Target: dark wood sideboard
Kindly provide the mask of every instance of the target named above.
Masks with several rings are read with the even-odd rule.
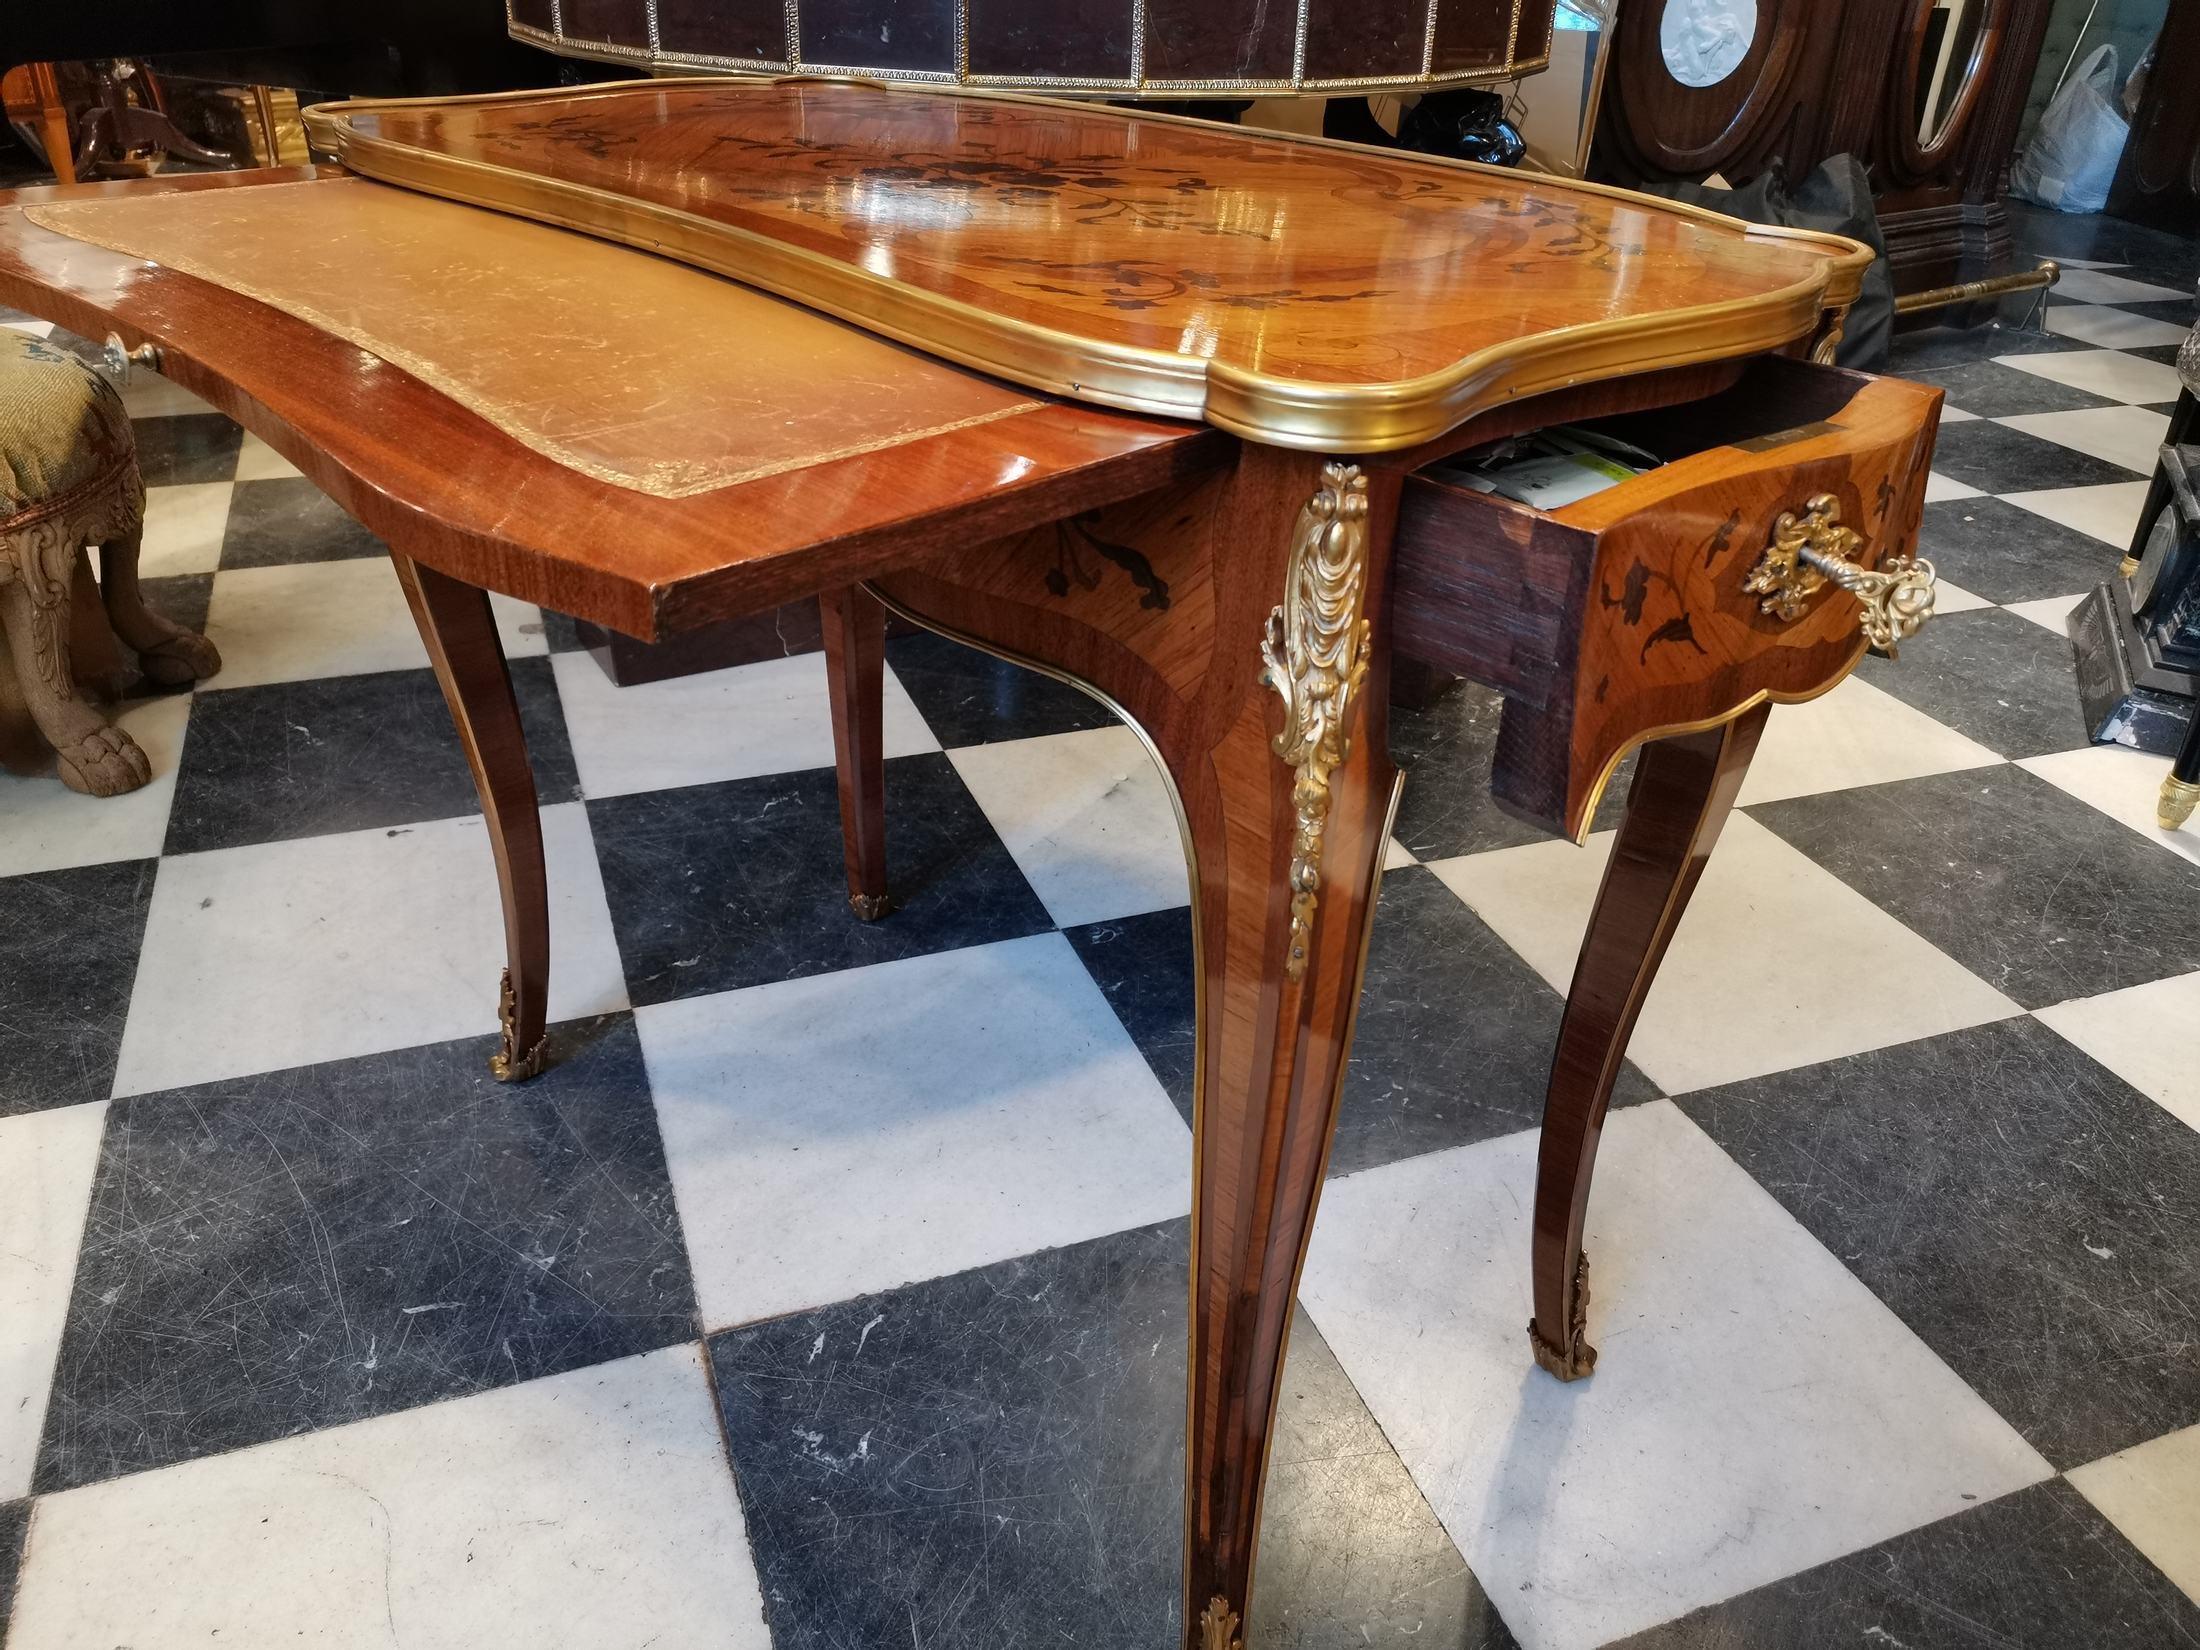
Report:
[[[2014,257],[2004,207],[2011,153],[2051,8],[2050,0],[1970,0],[1960,7],[1928,0],[1757,0],[1755,33],[1731,70],[1710,84],[1684,85],[1667,63],[1666,40],[1676,34],[1687,53],[1690,17],[1719,12],[1685,0],[1635,0],[1620,7],[1593,154],[1593,174],[1634,187],[1719,173],[1739,185],[1777,165],[1793,180],[1837,153],[1854,153],[1868,166],[1898,294],[2003,273]],[[1716,53],[1692,78],[1703,80],[1720,65]],[[1942,72],[1941,42],[1955,35]],[[1920,117],[1929,103],[1937,115],[1930,125]]]

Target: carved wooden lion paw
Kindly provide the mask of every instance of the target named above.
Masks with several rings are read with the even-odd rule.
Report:
[[[111,726],[103,726],[69,747],[55,751],[60,776],[69,789],[92,796],[107,797],[128,793],[147,784],[152,776],[149,759],[128,733]]]
[[[221,659],[217,650],[202,634],[180,631],[153,647],[140,652],[140,663],[146,677],[165,686],[180,686],[211,677],[221,669]]]

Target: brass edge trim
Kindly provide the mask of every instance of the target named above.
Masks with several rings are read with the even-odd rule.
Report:
[[[1681,216],[1744,231],[1745,238],[1792,239],[1840,252],[1811,276],[1760,295],[1638,317],[1577,324],[1493,345],[1419,378],[1376,385],[1334,384],[1281,378],[1159,350],[1098,342],[994,313],[729,224],[599,189],[412,147],[359,132],[348,117],[393,108],[622,95],[633,83],[614,83],[557,95],[540,91],[316,105],[306,118],[319,143],[361,174],[656,252],[768,290],[932,354],[1050,392],[1152,415],[1197,418],[1257,443],[1309,450],[1381,452],[1433,440],[1492,404],[1578,382],[1764,351],[1811,334],[1826,310],[1850,301],[1872,254],[1859,244],[1817,232],[1745,225],[1706,210],[1656,204]],[[1060,108],[1060,100],[975,92],[958,86],[931,93]],[[1565,180],[1566,190],[1636,200],[1625,191]],[[1362,151],[1358,146],[1276,133],[1276,139]],[[705,77],[657,83],[722,88],[728,83]],[[1138,118],[1212,127],[1188,117],[1142,114]],[[1473,164],[1424,156],[1434,164],[1484,171]]]
[[[1761,704],[1801,704],[1821,697],[1848,679],[1869,650],[1860,637],[1855,651],[1836,675],[1808,691],[1791,693],[1762,688],[1730,709],[1695,721],[1657,726],[1628,738],[1607,762],[1584,802],[1579,828],[1567,834],[1576,846],[1585,845],[1608,785],[1621,762],[1638,748],[1655,740],[1706,731],[1735,720]]]
[[[1017,653],[930,618],[887,595],[873,581],[860,581],[860,588],[894,614],[946,638],[1039,673],[1080,691],[1105,707],[1133,732],[1158,770],[1176,818],[1187,867],[1192,918],[1195,1028],[1207,1024],[1208,1010],[1201,901],[1203,885],[1195,839],[1175,779],[1151,734],[1126,708],[1099,687],[1060,668]],[[1205,1108],[1205,1060],[1195,1045],[1192,1133],[1192,1187],[1187,1285],[1188,1323],[1185,1388],[1186,1438],[1182,1499],[1184,1523],[1179,1567],[1185,1622],[1195,1620],[1188,1565],[1182,1563],[1192,1541],[1191,1437],[1195,1419],[1191,1408],[1197,1385],[1189,1323],[1197,1318],[1200,1269],[1201,1124]],[[1253,1539],[1257,1545],[1257,1514]]]

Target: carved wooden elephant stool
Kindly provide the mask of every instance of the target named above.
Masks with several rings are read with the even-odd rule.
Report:
[[[101,545],[100,591],[106,619],[118,638],[138,653],[143,674],[160,685],[181,685],[214,673],[220,660],[209,643],[146,608],[136,572],[145,501],[128,414],[115,387],[75,356],[28,336],[0,330],[0,627],[24,704],[70,789],[97,796],[118,795],[148,783],[151,768],[141,748],[83,695],[71,660],[72,598],[86,547]]]

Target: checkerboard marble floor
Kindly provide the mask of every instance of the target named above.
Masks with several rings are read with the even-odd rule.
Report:
[[[9,1650],[184,1646],[1139,1647],[1174,1642],[1192,1023],[1185,882],[1162,789],[1134,739],[1083,698],[934,638],[892,642],[886,717],[898,914],[859,926],[843,903],[822,669],[815,657],[615,691],[557,616],[499,603],[543,794],[556,905],[555,1067],[524,1089],[487,1079],[500,939],[482,820],[435,686],[379,548],[264,445],[156,379],[134,388],[156,598],[220,644],[221,676],[126,712],[161,778],[119,802],[0,778],[0,1617]],[[2071,257],[2047,330],[1920,335],[1896,363],[1950,393],[1924,546],[1952,585],[1928,634],[1812,706],[1782,709],[1636,1036],[1592,1207],[1594,1380],[1560,1387],[1527,1360],[1527,1225],[1536,1117],[1563,984],[1606,847],[1540,840],[1487,801],[1492,701],[1465,689],[1397,725],[1410,779],[1274,1454],[1251,1644],[1275,1650],[2200,1645],[2200,840],[2153,829],[2158,761],[2084,743],[2061,615],[2118,561],[2161,433],[2200,254],[2123,225],[2026,217],[2032,244]]]

